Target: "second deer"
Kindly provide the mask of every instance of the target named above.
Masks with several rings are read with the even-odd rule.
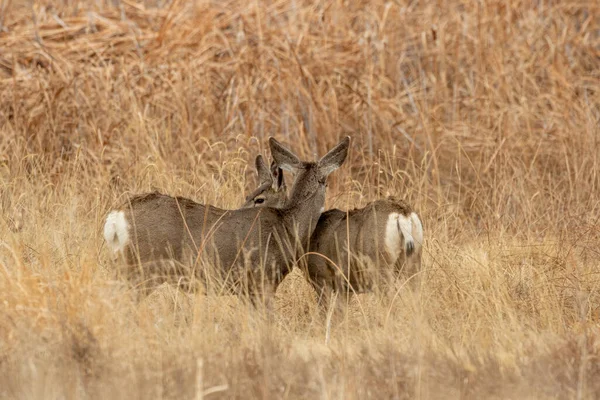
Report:
[[[306,270],[307,277],[319,295],[321,300],[327,302],[330,296],[339,293],[360,293],[371,290],[376,283],[385,283],[391,275],[398,275],[403,272],[410,277],[418,273],[421,267],[423,232],[422,224],[419,217],[405,201],[391,197],[370,202],[366,207],[345,211],[333,208],[322,214],[311,237]]]

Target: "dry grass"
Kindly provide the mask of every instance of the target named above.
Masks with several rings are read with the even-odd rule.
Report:
[[[113,1],[102,2],[1,0],[0,9],[0,396],[4,398],[474,398],[600,398],[600,73],[600,5],[594,1],[329,1]],[[360,295],[326,346],[324,324],[315,315],[313,294],[297,271],[287,279],[277,293],[277,314],[272,322],[235,298],[193,296],[165,286],[139,304],[108,261],[100,233],[105,213],[127,193],[156,189],[225,207],[236,207],[255,183],[250,161],[257,152],[266,153],[266,138],[273,134],[307,158],[322,152],[345,134],[353,135],[349,162],[332,176],[328,206],[351,207],[390,193],[406,198],[422,213],[427,235],[422,287],[417,292],[399,283],[395,295]]]

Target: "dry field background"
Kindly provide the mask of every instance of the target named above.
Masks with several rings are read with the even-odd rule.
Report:
[[[240,1],[40,1],[0,0],[0,398],[329,398],[333,399],[434,398],[592,399],[600,397],[600,5],[594,0],[534,1]],[[334,326],[327,345],[323,321],[316,316],[314,294],[296,271],[278,289],[274,321],[233,297],[214,298],[184,293],[166,285],[141,302],[116,274],[101,240],[103,217],[124,195],[156,189],[224,207],[236,207],[256,183],[251,161],[258,152],[267,155],[267,136],[275,136],[307,159],[322,153],[348,133],[353,139],[349,161],[331,176],[327,207],[351,208],[388,194],[406,198],[420,211],[426,230],[423,279],[417,291],[398,281],[394,294],[362,294],[353,301],[346,319]]]

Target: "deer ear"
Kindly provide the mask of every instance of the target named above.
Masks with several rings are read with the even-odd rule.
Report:
[[[258,154],[255,161],[255,165],[257,172],[259,180],[259,187],[266,183],[273,184],[273,176],[270,170],[266,165],[262,156]]]
[[[347,157],[349,146],[350,141],[350,137],[346,136],[343,140],[320,159],[318,163],[319,167],[319,172],[322,177],[326,177],[332,172],[341,166]]]
[[[286,170],[290,172],[294,172],[303,166],[303,164],[298,157],[289,150],[282,145],[275,139],[271,137],[269,140],[272,156],[276,163],[279,168]]]
[[[281,190],[286,190],[286,186],[284,177],[283,172],[283,170],[277,166],[277,165],[274,160],[270,165],[271,170],[271,174],[273,178],[275,187],[273,188],[278,192]]]

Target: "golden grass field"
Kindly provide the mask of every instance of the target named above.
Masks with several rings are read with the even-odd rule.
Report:
[[[10,399],[204,399],[230,398],[297,399],[594,399],[600,397],[600,5],[594,0],[534,1],[304,1],[160,1],[44,1],[0,0],[0,397]],[[273,319],[235,297],[205,297],[164,285],[142,301],[118,275],[103,243],[102,228],[106,213],[131,194],[154,190],[234,209],[257,184],[252,162],[257,152],[268,156],[267,137],[274,136],[307,160],[323,154],[344,135],[352,136],[350,158],[329,180],[327,207],[353,208],[388,194],[406,198],[421,215],[426,233],[420,288],[397,282],[395,293],[358,295],[344,318],[332,327],[330,343],[325,343],[325,324],[317,312],[314,293],[297,269],[278,289]]]

